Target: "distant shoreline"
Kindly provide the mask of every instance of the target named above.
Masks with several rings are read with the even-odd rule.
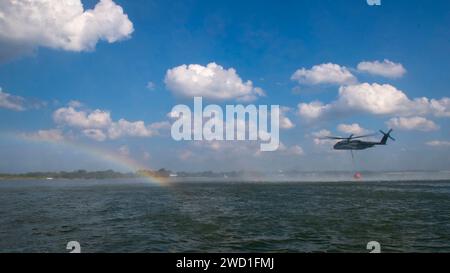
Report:
[[[146,178],[155,179],[164,179],[169,182],[256,182],[325,182],[390,181],[450,181],[450,171],[381,171],[377,172],[371,171],[361,171],[363,177],[359,179],[353,178],[353,171],[332,171],[314,172],[288,171],[268,172],[266,173],[251,171],[214,172],[210,171],[200,172],[175,172],[164,169],[157,170],[159,171],[141,170],[135,172],[123,173],[110,170],[102,171],[90,171],[80,170],[69,172],[64,171],[58,172],[40,172],[18,173],[13,174],[5,173],[0,173],[0,181],[7,181],[48,180],[49,182],[55,180],[99,180],[142,179]]]

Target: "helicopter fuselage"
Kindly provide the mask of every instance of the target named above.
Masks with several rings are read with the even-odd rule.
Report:
[[[336,150],[362,150],[373,147],[377,145],[386,145],[388,139],[395,140],[394,138],[390,136],[392,129],[391,129],[386,133],[381,130],[380,131],[383,135],[383,136],[379,142],[357,140],[357,137],[358,138],[368,137],[369,135],[361,136],[357,136],[355,137],[352,133],[348,138],[329,136],[324,138],[331,139],[342,139],[332,147]]]
[[[336,143],[333,147],[336,150],[363,150],[369,148],[370,148],[376,145],[383,145],[379,142],[373,142],[357,140],[344,140]]]

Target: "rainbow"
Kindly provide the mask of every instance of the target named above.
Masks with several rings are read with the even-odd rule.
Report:
[[[29,142],[42,143],[47,143],[54,145],[62,146],[65,148],[72,149],[78,152],[81,152],[94,158],[111,164],[122,169],[125,169],[132,172],[139,170],[148,170],[149,167],[129,157],[110,150],[104,149],[98,146],[90,145],[72,140],[67,138],[56,139],[48,138],[43,138],[34,134],[16,134],[12,137]],[[150,175],[143,175],[144,178],[151,183],[163,186],[169,186],[169,179],[162,177],[157,177]]]

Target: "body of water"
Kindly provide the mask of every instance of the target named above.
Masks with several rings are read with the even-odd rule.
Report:
[[[368,252],[365,245],[370,241],[380,242],[382,252],[450,252],[450,181],[317,182],[179,182],[164,187],[136,179],[125,180],[28,180],[0,181],[0,252],[68,252],[65,245],[70,241],[78,241],[81,245],[82,252]]]

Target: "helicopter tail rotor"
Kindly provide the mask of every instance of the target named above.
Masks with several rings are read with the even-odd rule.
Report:
[[[381,145],[386,145],[387,140],[388,138],[392,140],[393,141],[395,141],[395,138],[394,138],[390,135],[393,130],[391,129],[386,133],[381,130],[379,130],[383,135],[383,137],[381,141],[380,142]]]

